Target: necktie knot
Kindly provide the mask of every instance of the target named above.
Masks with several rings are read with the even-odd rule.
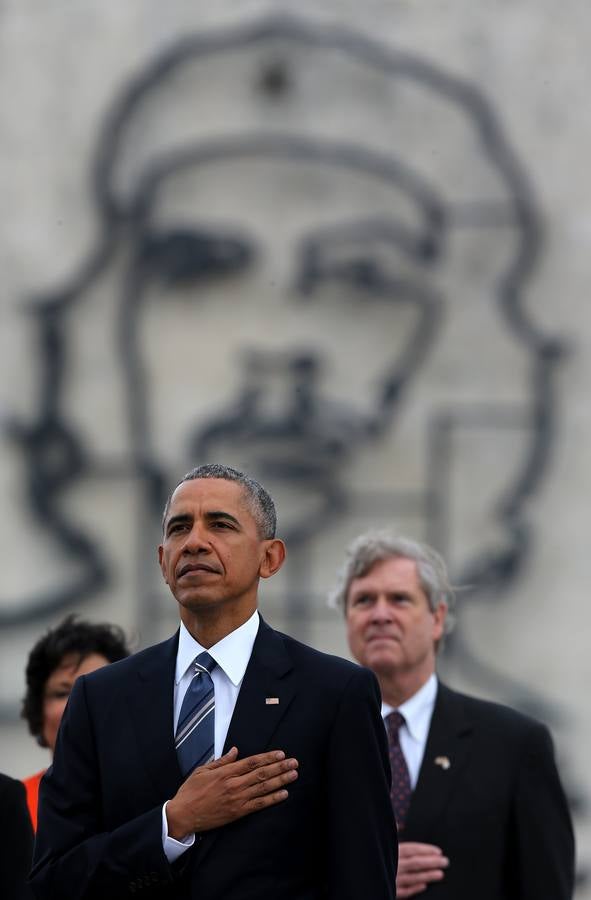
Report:
[[[210,676],[213,670],[217,665],[217,663],[206,650],[197,656],[194,661],[195,674],[206,671]]]
[[[386,717],[387,730],[391,737],[398,736],[400,728],[405,724],[405,717],[397,710],[395,710]]]

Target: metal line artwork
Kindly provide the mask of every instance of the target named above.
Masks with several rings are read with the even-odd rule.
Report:
[[[421,534],[454,561],[454,582],[467,586],[461,597],[497,600],[524,570],[535,533],[527,508],[547,475],[555,429],[554,376],[564,353],[563,343],[537,325],[524,298],[542,249],[542,225],[532,188],[493,107],[478,88],[409,52],[401,52],[347,29],[283,16],[270,17],[181,39],[164,50],[123,87],[102,124],[92,167],[92,189],[101,233],[94,248],[63,287],[30,300],[27,315],[37,339],[38,396],[27,422],[12,419],[5,434],[24,463],[23,498],[61,558],[74,562],[72,579],[47,592],[12,599],[0,606],[0,627],[10,629],[72,609],[102,595],[116,576],[103,542],[66,511],[66,498],[87,481],[129,479],[139,488],[138,521],[158,522],[166,490],[181,464],[227,458],[309,500],[301,514],[288,515],[284,530],[294,558],[285,599],[286,613],[302,631],[315,592],[308,573],[310,545],[339,522],[375,516],[419,521]],[[274,347],[263,323],[228,358],[235,370],[206,413],[199,411],[201,378],[193,374],[196,405],[179,424],[182,441],[174,467],[160,455],[153,405],[153,385],[166,378],[169,351],[164,346],[161,371],[148,362],[145,333],[150,315],[163,322],[166,309],[210,345],[232,332],[241,313],[239,299],[209,333],[201,323],[214,306],[210,297],[240,296],[270,256],[252,228],[253,207],[234,221],[203,184],[239,176],[246,185],[253,171],[269,184],[277,171],[291,171],[298,184],[309,176],[319,188],[308,195],[317,221],[294,240],[290,277],[275,291],[296,325],[300,314],[314,323],[289,346]],[[423,407],[418,454],[425,461],[422,486],[396,482],[394,461],[392,483],[365,487],[352,475],[361,456],[393,447],[414,413],[426,371],[437,386],[440,348],[452,324],[475,304],[484,305],[517,362],[515,395],[500,397],[481,373],[456,376],[463,397],[441,399]],[[111,367],[118,371],[128,444],[125,453],[102,457],[72,416],[67,388],[73,373],[71,320],[97,299],[90,294],[118,258],[122,268],[112,332]],[[500,460],[501,483],[487,499],[490,532],[476,548],[464,549],[453,528],[455,446],[465,435],[508,435],[519,448],[516,458]],[[329,388],[331,363],[320,345],[332,309],[335,330],[348,328],[348,354],[359,336],[367,354],[340,360],[354,385],[363,381],[373,341],[384,354],[358,398]],[[498,269],[479,290],[466,288],[464,300],[449,297],[441,274],[465,241],[487,246],[465,271],[484,269],[502,244]],[[322,193],[323,178],[350,182],[360,197],[331,218]],[[197,222],[184,215],[163,215],[173,185],[194,185],[173,194],[191,199]],[[449,651],[492,678],[466,647],[460,613]],[[323,104],[323,87],[343,79],[343,100]],[[138,574],[137,596],[154,595],[152,582]],[[440,124],[450,121],[460,137],[454,149]],[[282,225],[290,219],[289,200],[274,221]],[[489,336],[474,336],[475,361]],[[137,570],[143,571],[148,548],[137,549]],[[472,378],[485,384],[481,394],[467,390]],[[157,601],[152,601],[145,622],[158,617]],[[214,104],[208,87],[221,74]],[[384,338],[389,328],[393,337],[391,354]],[[260,194],[272,208],[271,188]],[[393,197],[392,206],[373,197]]]

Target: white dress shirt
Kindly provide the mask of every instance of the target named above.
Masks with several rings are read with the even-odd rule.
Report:
[[[174,695],[174,721],[170,724],[174,736],[184,696],[193,676],[193,662],[198,655],[206,650],[217,663],[211,674],[215,696],[214,731],[214,756],[218,759],[222,754],[228,730],[241,685],[250,657],[259,626],[259,615],[256,610],[246,622],[210,648],[204,648],[196,641],[181,622],[175,674]],[[195,835],[189,835],[182,842],[169,837],[166,815],[166,804],[164,804],[162,814],[162,831],[163,849],[170,864],[195,842]]]
[[[412,789],[414,790],[417,782],[426,744],[437,693],[437,680],[436,675],[432,674],[427,681],[412,697],[397,708],[404,717],[405,723],[400,729],[399,734],[400,746],[407,764]],[[384,718],[396,709],[382,702],[382,717]]]

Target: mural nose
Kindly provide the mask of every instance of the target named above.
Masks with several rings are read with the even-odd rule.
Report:
[[[278,351],[251,349],[246,352],[244,361],[246,390],[250,392],[256,413],[261,419],[278,422],[287,418],[305,418],[313,414],[319,374],[322,368],[321,356],[317,351],[306,349],[289,349]]]

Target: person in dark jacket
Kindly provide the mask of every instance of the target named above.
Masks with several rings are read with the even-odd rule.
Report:
[[[4,774],[0,774],[0,896],[5,900],[28,900],[33,896],[27,884],[27,880],[31,866],[33,849],[33,832],[26,801],[25,788],[21,782]]]
[[[391,798],[400,834],[397,898],[415,897],[435,900],[571,900],[574,883],[574,842],[570,815],[555,762],[551,737],[546,726],[508,707],[460,694],[441,683],[436,676],[436,652],[444,634],[451,591],[444,561],[428,546],[381,531],[360,536],[350,545],[339,583],[331,598],[344,611],[349,644],[354,657],[377,674],[382,696],[382,712],[388,733],[393,780]]]

